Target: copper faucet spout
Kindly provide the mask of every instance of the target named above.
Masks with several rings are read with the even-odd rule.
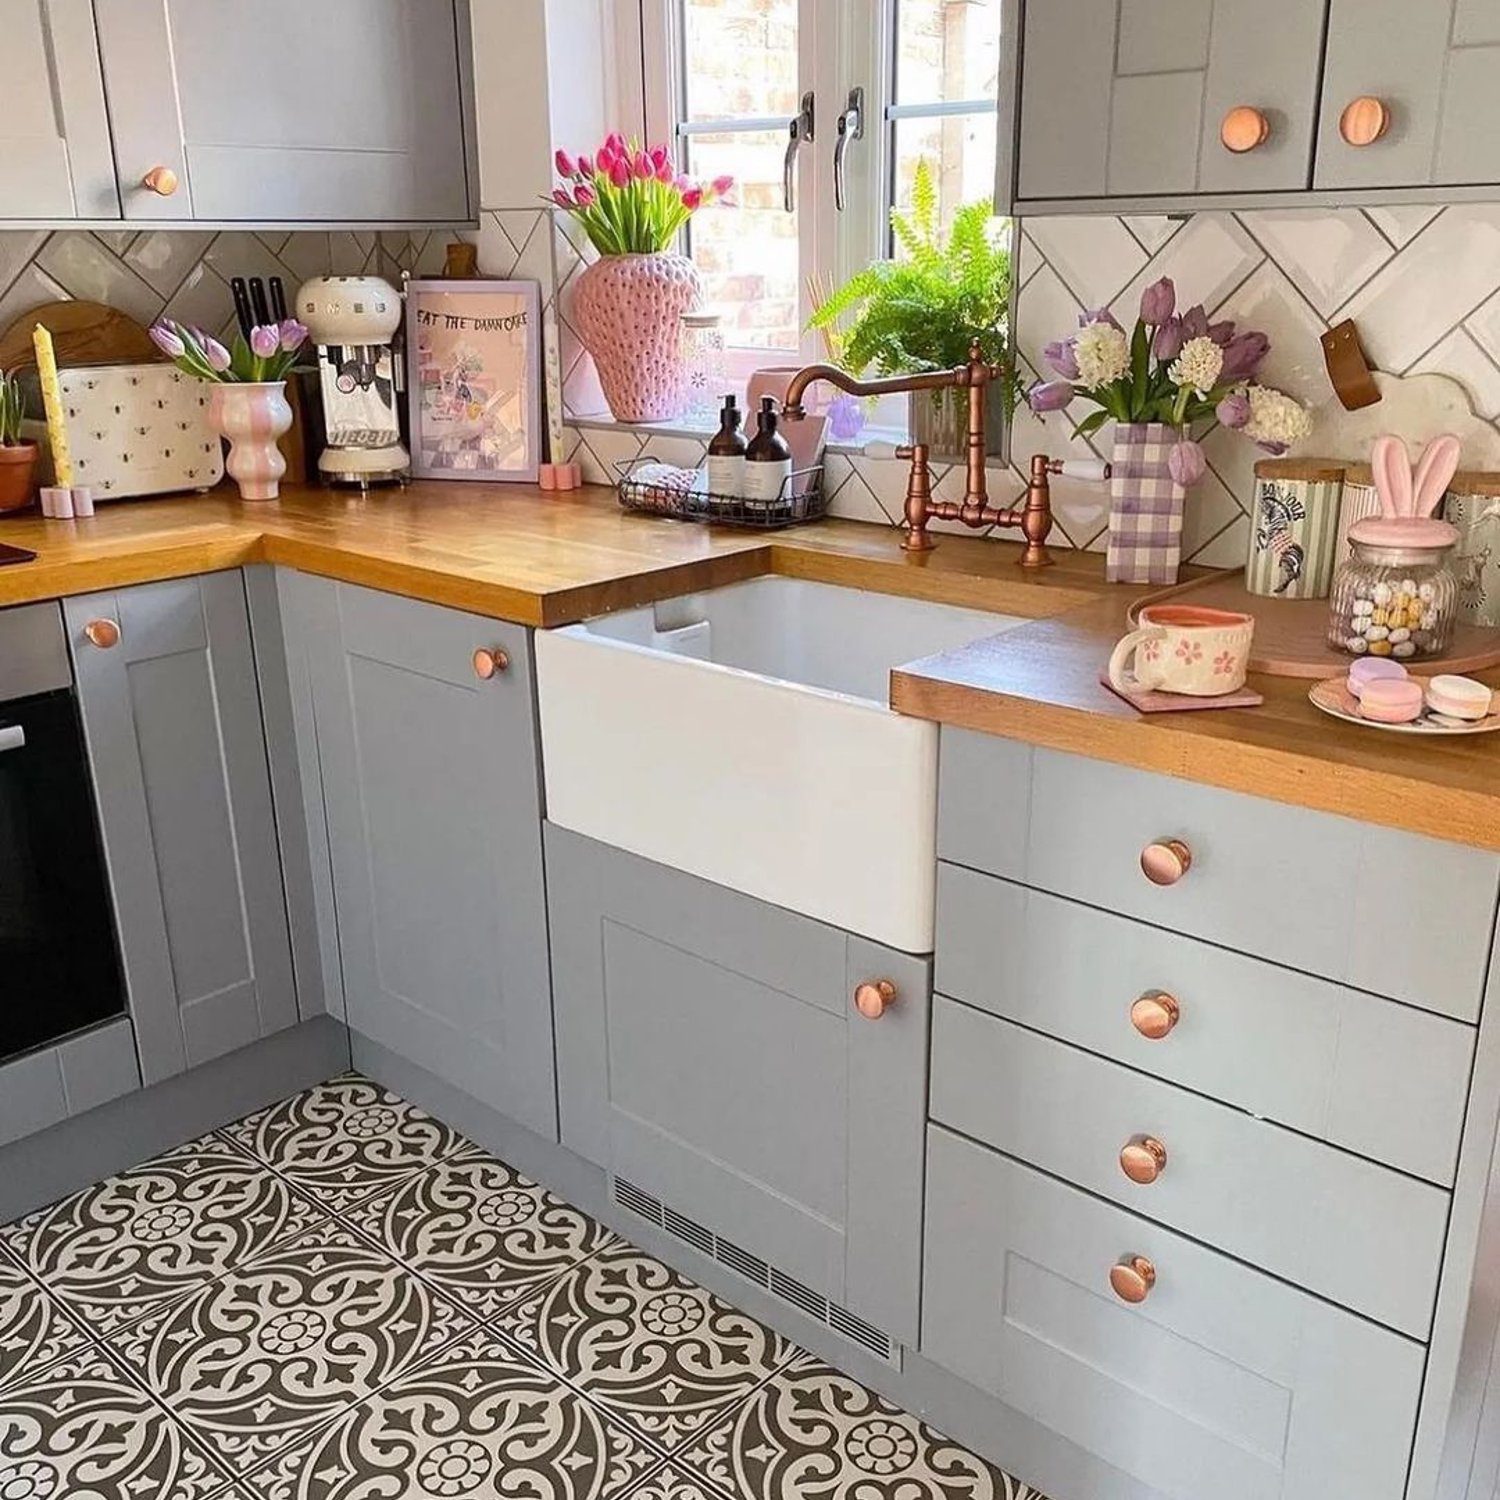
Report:
[[[832,364],[815,364],[799,370],[788,384],[782,414],[786,419],[799,420],[804,416],[803,398],[808,387],[817,381],[824,380],[849,394],[857,396],[874,396],[918,390],[930,390],[968,384],[970,367],[860,381]]]

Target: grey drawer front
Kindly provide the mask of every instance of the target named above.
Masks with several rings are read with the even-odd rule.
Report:
[[[1433,1182],[1452,1185],[1476,1032],[1464,1024],[952,864],[939,868],[936,988],[948,995]],[[1180,1020],[1165,1038],[1149,1041],[1130,1023],[1131,1004],[1151,990],[1167,991],[1178,1003]]]
[[[1448,1193],[950,1000],[934,1000],[930,1110],[933,1119],[1414,1337],[1427,1337],[1446,1229]],[[1149,1186],[1125,1177],[1117,1156],[1130,1137],[1144,1132],[1167,1146],[1167,1169]]]
[[[934,1126],[929,1130],[922,1353],[1173,1500],[1401,1500],[1422,1377],[1421,1346]],[[1157,1281],[1144,1303],[1130,1307],[1113,1297],[1106,1278],[1121,1255],[1145,1255],[1156,1265]]]
[[[941,739],[939,830],[940,857],[1468,1021],[1477,1019],[1500,881],[1500,855],[993,737],[944,729]],[[1193,852],[1192,868],[1175,886],[1154,887],[1138,868],[1145,845],[1166,838],[1182,839]],[[1400,872],[1400,911],[1388,920],[1372,920],[1367,893],[1389,891],[1393,872]]]
[[[133,1030],[129,1018],[122,1017],[0,1065],[0,1145],[5,1145],[83,1113],[140,1088],[141,1078]]]

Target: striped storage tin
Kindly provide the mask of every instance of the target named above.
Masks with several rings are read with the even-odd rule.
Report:
[[[1268,459],[1257,462],[1246,568],[1246,587],[1251,594],[1290,599],[1314,599],[1328,596],[1339,555],[1341,503],[1346,466],[1336,461],[1313,459]]]

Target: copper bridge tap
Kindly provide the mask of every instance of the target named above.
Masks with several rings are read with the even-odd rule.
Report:
[[[952,369],[860,382],[834,366],[819,363],[797,371],[788,386],[782,415],[794,421],[804,417],[803,398],[809,385],[822,379],[855,396],[956,388],[969,390],[969,403],[966,448],[966,489],[963,501],[933,501],[928,451],[924,443],[898,448],[895,456],[911,461],[904,512],[906,534],[901,546],[909,552],[925,552],[936,546],[927,527],[932,519],[955,520],[974,529],[994,526],[1019,529],[1026,541],[1019,562],[1022,567],[1043,567],[1053,562],[1045,543],[1053,526],[1049,476],[1066,472],[1080,478],[1104,479],[1109,471],[1101,463],[1065,463],[1038,453],[1031,459],[1029,480],[1016,505],[1001,508],[990,505],[987,488],[986,392],[989,384],[1003,375],[1001,367],[985,362],[978,340],[971,345],[969,363]]]

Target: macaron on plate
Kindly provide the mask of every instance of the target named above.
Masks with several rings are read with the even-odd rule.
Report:
[[[1473,679],[1451,675],[1425,677],[1409,674],[1403,665],[1385,658],[1360,658],[1352,663],[1347,675],[1320,681],[1308,691],[1311,703],[1325,714],[1365,727],[1434,736],[1481,733],[1500,729],[1500,695]]]

